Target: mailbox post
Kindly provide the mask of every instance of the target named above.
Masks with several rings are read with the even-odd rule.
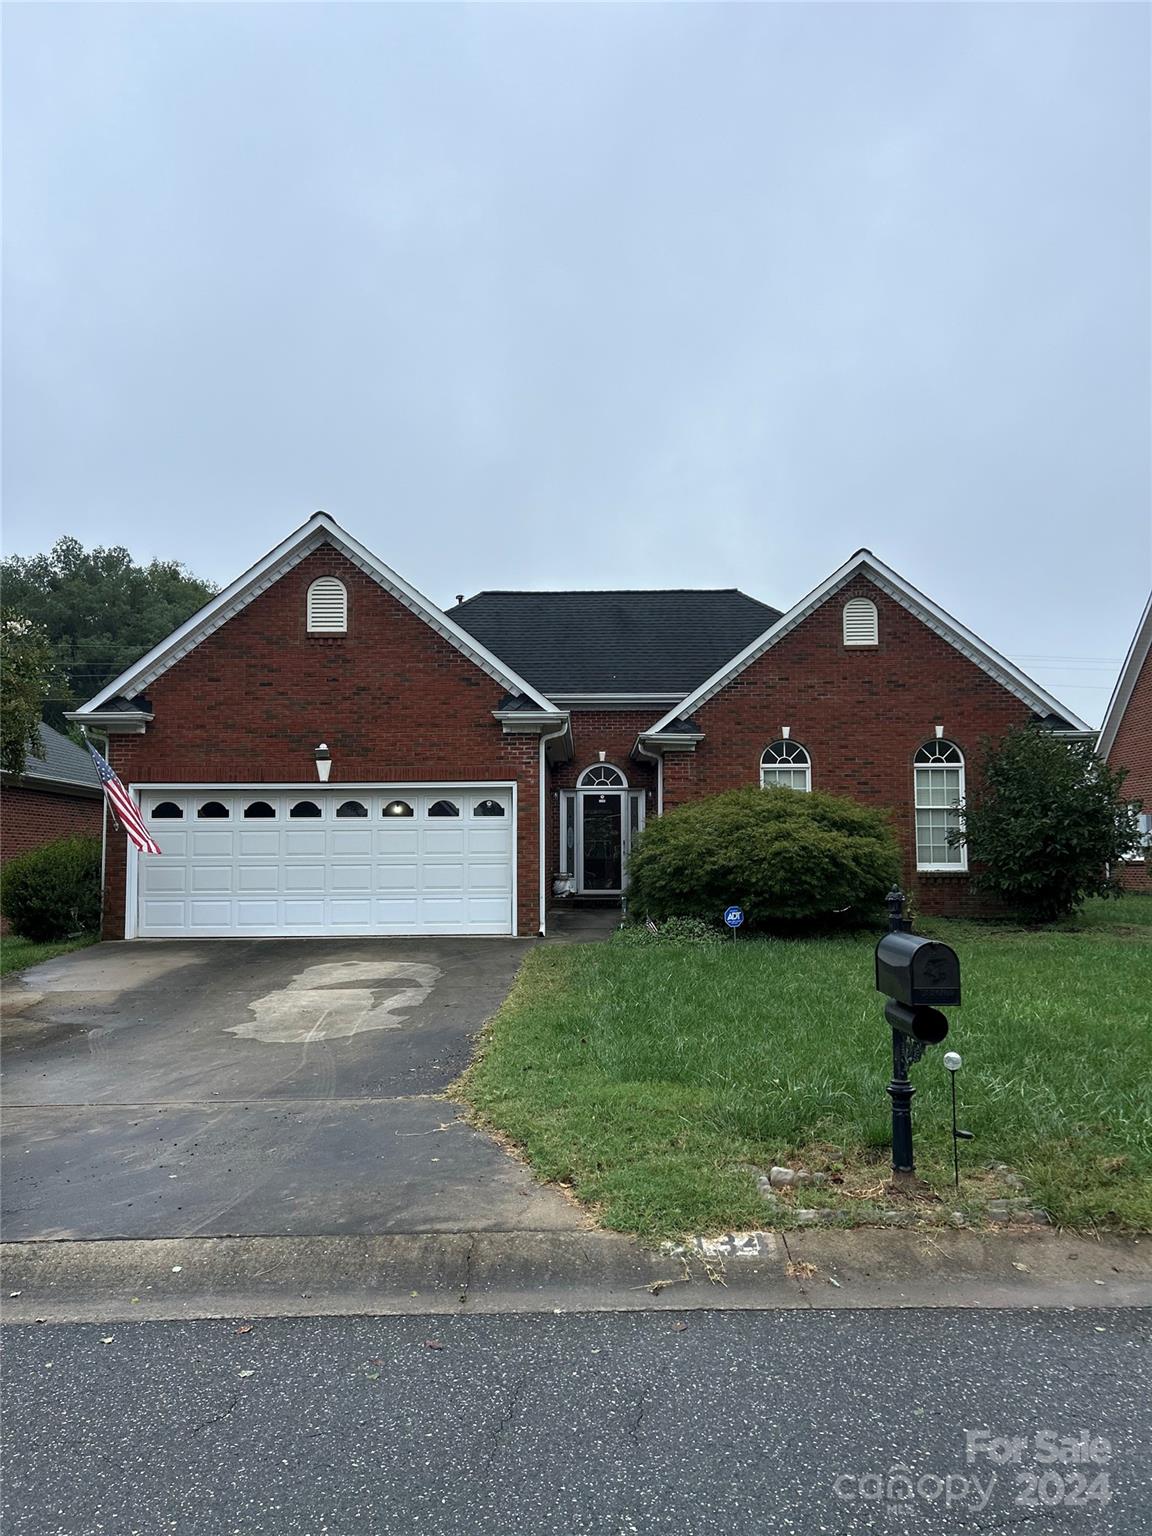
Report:
[[[922,1056],[927,1045],[940,1043],[948,1034],[948,1022],[940,1007],[960,1005],[960,978],[958,958],[950,946],[909,933],[903,914],[904,894],[895,887],[887,899],[890,932],[881,939],[876,950],[876,988],[887,997],[885,1016],[892,1029],[893,1076],[887,1090],[892,1102],[893,1171],[897,1179],[909,1179],[914,1173],[911,1103],[915,1090],[909,1078],[909,1068]]]

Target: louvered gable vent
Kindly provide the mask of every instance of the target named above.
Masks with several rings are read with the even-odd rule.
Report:
[[[347,592],[342,582],[333,576],[319,577],[308,587],[307,602],[307,631],[314,633],[344,633],[347,629]]]
[[[846,603],[843,610],[843,638],[845,646],[873,646],[878,644],[878,619],[876,606],[871,600],[864,598],[855,598]]]

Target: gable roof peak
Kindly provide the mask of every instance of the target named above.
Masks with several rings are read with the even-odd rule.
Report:
[[[1122,665],[1106,710],[1098,741],[1098,752],[1106,760],[1115,743],[1116,736],[1145,662],[1152,648],[1152,594],[1150,594]]]
[[[527,696],[540,710],[555,711],[551,702],[345,530],[326,511],[318,510],[183,624],[69,717],[82,720],[119,695],[135,696],[315,550],[326,541],[506,689]]]
[[[646,734],[657,734],[702,705],[841,589],[854,572],[866,566],[874,584],[1041,716],[1055,715],[1077,733],[1091,734],[1091,728],[1008,660],[960,623],[869,550],[861,549],[696,689],[658,720]]]

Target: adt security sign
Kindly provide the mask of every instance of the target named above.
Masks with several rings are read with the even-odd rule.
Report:
[[[743,924],[745,919],[743,910],[738,906],[731,906],[724,911],[723,918],[725,923],[730,929],[734,930]]]

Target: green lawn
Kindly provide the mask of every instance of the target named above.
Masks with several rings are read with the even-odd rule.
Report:
[[[894,1203],[888,1190],[890,1037],[872,981],[873,933],[834,938],[754,940],[710,946],[612,943],[539,948],[530,955],[513,992],[487,1032],[480,1056],[459,1085],[479,1119],[515,1142],[542,1177],[565,1183],[611,1227],[653,1236],[789,1224],[795,1204],[836,1206],[859,1218]],[[1025,1178],[1029,1194],[1062,1225],[1152,1229],[1152,896],[1093,904],[1073,929],[1037,931],[936,920],[924,928],[956,945],[962,962],[964,1005],[953,1012],[949,1046],[962,1051],[961,1124],[977,1135],[962,1151],[964,1174],[959,1198],[952,1187],[948,1076],[936,1047],[914,1069],[917,1170],[952,1209],[978,1215],[987,1199],[1013,1192],[993,1165],[1002,1164]],[[826,1170],[835,1181],[767,1212],[750,1169],[778,1164]]]
[[[98,935],[90,934],[52,943],[34,943],[26,939],[9,936],[0,937],[0,975],[12,973],[68,952],[91,945],[97,941]]]

